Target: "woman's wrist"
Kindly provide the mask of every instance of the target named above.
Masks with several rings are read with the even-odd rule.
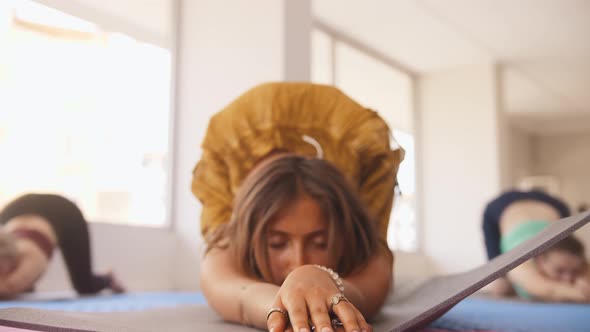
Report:
[[[319,265],[314,265],[315,267],[320,269],[324,271],[329,274],[341,295],[343,295],[350,301],[356,305],[358,309],[364,308],[364,298],[353,284],[341,278],[338,273],[327,267]]]
[[[261,282],[252,282],[241,287],[238,298],[240,315],[240,323],[248,326],[252,326],[260,328],[266,327],[266,317],[268,309],[270,308],[280,287],[272,284]]]
[[[332,269],[325,266],[315,264],[314,266],[328,273],[333,281],[335,285],[338,289],[340,293],[344,294],[345,287],[343,281],[338,274],[338,273],[333,270]]]

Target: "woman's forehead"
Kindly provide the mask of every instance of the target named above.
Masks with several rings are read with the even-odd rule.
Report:
[[[325,231],[328,225],[320,205],[316,200],[307,196],[301,196],[288,206],[282,209],[272,221],[269,227],[269,231],[280,232],[295,235],[303,235],[314,232]]]

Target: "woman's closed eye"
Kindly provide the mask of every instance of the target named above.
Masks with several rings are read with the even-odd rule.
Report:
[[[328,244],[327,243],[326,239],[322,236],[323,237],[317,237],[312,239],[310,243],[311,243],[312,246],[318,249],[327,249]]]
[[[288,242],[288,240],[281,236],[271,236],[269,240],[268,245],[271,249],[283,249],[287,246]]]
[[[280,242],[271,242],[269,243],[269,247],[272,249],[281,249],[285,248],[287,243],[284,241]]]

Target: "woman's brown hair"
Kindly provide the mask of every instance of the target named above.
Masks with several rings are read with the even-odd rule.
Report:
[[[237,265],[250,276],[260,278],[268,282],[272,281],[268,259],[266,234],[269,225],[280,211],[300,197],[305,195],[313,199],[319,204],[328,224],[328,248],[333,256],[334,262],[333,267],[339,273],[345,276],[357,268],[364,265],[377,250],[379,238],[376,231],[376,223],[369,216],[358,196],[338,169],[327,161],[291,154],[280,154],[264,160],[249,174],[241,185],[235,197],[232,218],[229,223],[219,227],[208,240],[208,249],[215,247],[229,247]]]
[[[544,252],[557,251],[562,251],[568,253],[572,255],[584,258],[585,256],[585,251],[583,243],[573,235],[570,235],[561,240],[554,245],[549,248]]]

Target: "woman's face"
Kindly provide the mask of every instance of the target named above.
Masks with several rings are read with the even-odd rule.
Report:
[[[290,205],[279,212],[268,228],[267,233],[267,246],[268,258],[274,284],[281,285],[292,270],[305,264],[317,264],[334,268],[334,262],[328,248],[328,222],[325,218],[318,203],[308,196],[301,196]]]

